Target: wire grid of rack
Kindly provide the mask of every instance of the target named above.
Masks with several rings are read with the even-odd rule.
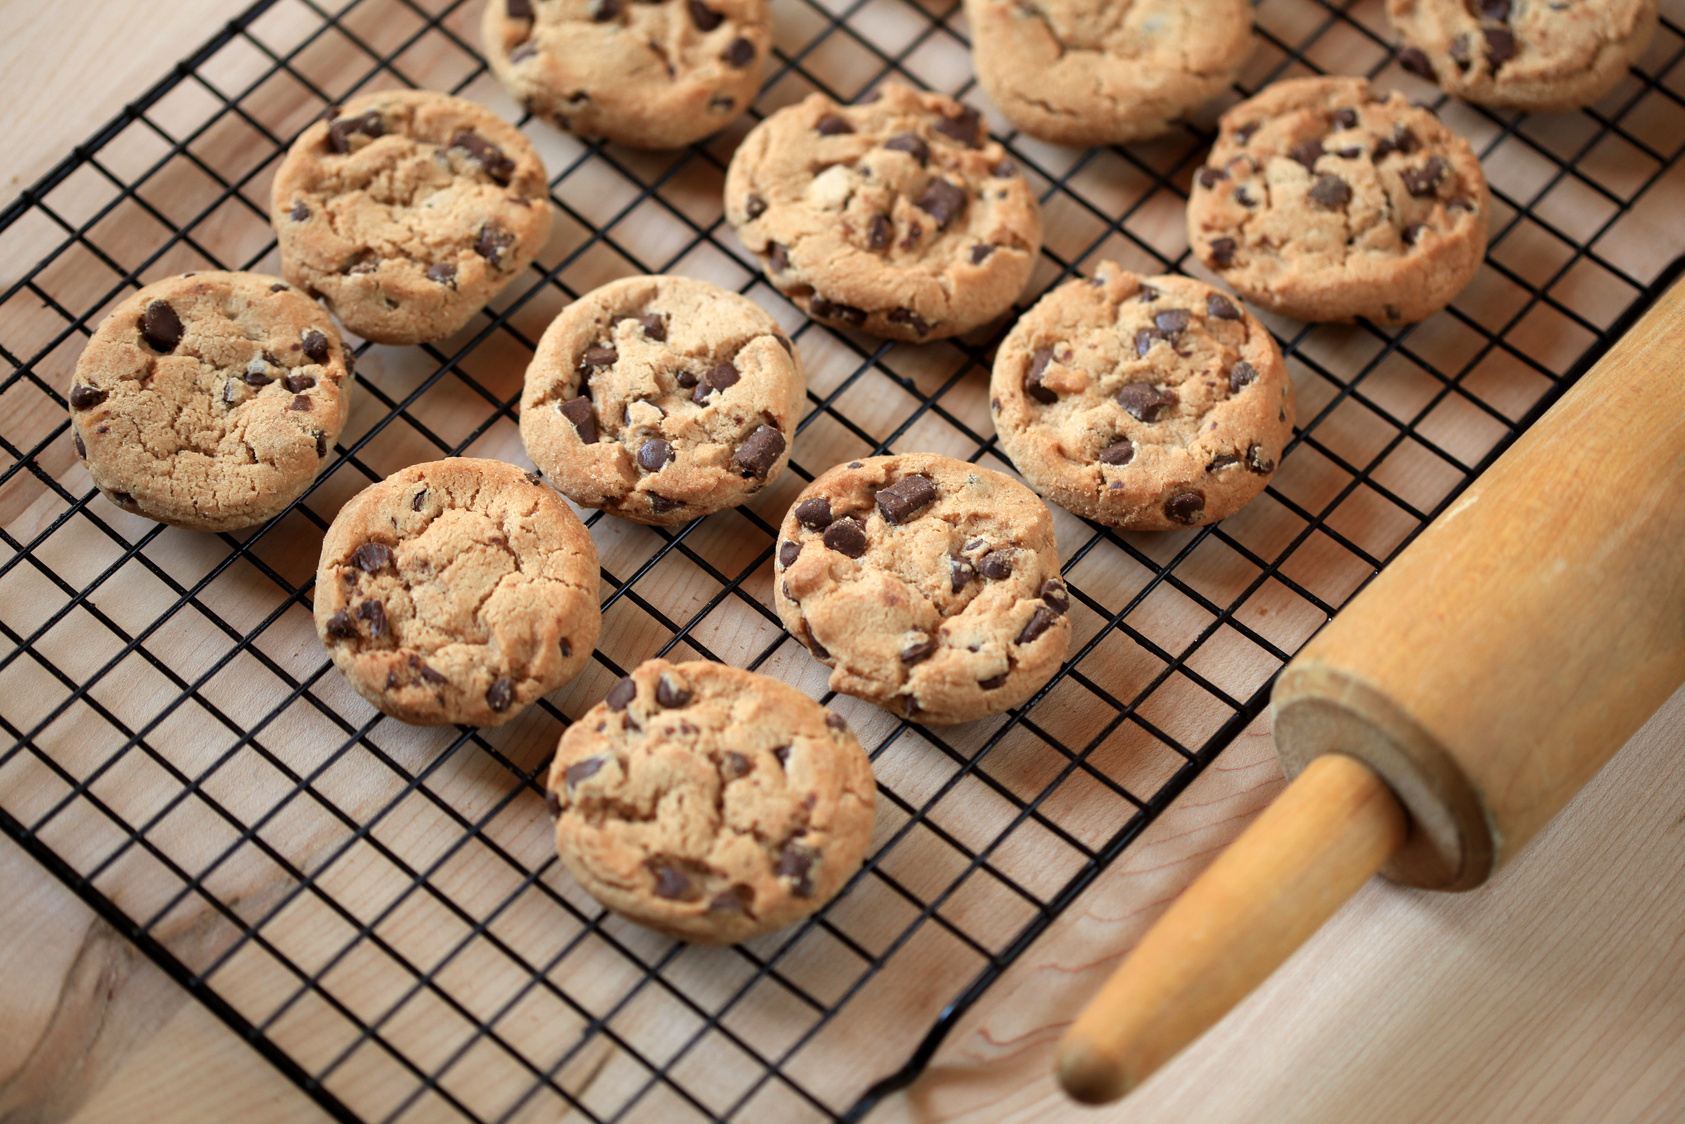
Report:
[[[1478,147],[1494,187],[1491,252],[1479,278],[1446,314],[1407,330],[1275,322],[1300,391],[1300,434],[1265,497],[1219,526],[1162,535],[1119,534],[1055,511],[1077,636],[1060,676],[1022,711],[965,727],[927,730],[825,690],[824,672],[779,628],[769,600],[777,519],[801,484],[831,464],[877,450],[937,450],[1007,470],[987,423],[987,360],[1003,327],[928,346],[885,343],[812,325],[765,283],[720,218],[724,161],[752,120],[686,152],[651,154],[580,141],[523,117],[491,80],[476,47],[479,4],[452,0],[261,0],[0,215],[0,261],[28,263],[0,287],[0,728],[0,822],[13,837],[340,1120],[854,1120],[921,1071],[953,1024],[1264,706],[1272,676],[1299,646],[1630,323],[1685,234],[1644,214],[1685,150],[1685,3],[1667,0],[1656,42],[1621,88],[1590,111],[1536,120],[1433,102]],[[463,452],[524,462],[513,413],[531,344],[565,301],[617,275],[670,271],[702,276],[750,294],[790,329],[808,367],[810,404],[787,476],[746,509],[665,531],[588,514],[603,558],[604,641],[583,677],[504,729],[415,730],[381,717],[342,684],[313,637],[308,600],[320,535],[345,497],[405,464]],[[353,417],[314,490],[270,526],[213,537],[164,529],[107,504],[71,450],[63,397],[82,339],[135,285],[194,267],[278,269],[265,203],[277,156],[304,125],[349,93],[403,83],[455,91],[518,118],[551,167],[558,231],[531,271],[458,337],[420,349],[360,348]],[[551,851],[539,780],[558,733],[629,666],[652,655],[721,659],[789,679],[847,714],[874,758],[883,809],[868,865],[831,907],[807,923],[730,950],[680,946],[606,915],[562,873]],[[1025,303],[1106,256],[1142,272],[1197,271],[1180,224],[1187,183],[1209,139],[1214,110],[1158,143],[1081,153],[997,130],[1044,199],[1048,244]],[[978,102],[955,0],[775,0],[776,54],[752,119],[819,89],[846,101],[891,75]],[[1325,69],[1437,96],[1392,63],[1379,3],[1260,0],[1258,52],[1230,101],[1276,78]]]

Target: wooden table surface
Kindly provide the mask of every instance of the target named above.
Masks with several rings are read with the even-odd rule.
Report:
[[[1062,1100],[1047,1071],[1061,1026],[1162,908],[1282,785],[1264,722],[1245,734],[987,997],[912,1092],[885,1104],[873,1121],[1603,1121],[1678,1120],[1685,1112],[1685,695],[1681,690],[1513,867],[1475,894],[1442,897],[1374,882],[1256,995],[1122,1106],[1090,1111]],[[325,1114],[9,841],[0,847],[0,1121],[207,1121],[306,1124]],[[9,200],[237,7],[226,0],[111,0],[43,6],[12,2],[0,7],[0,146],[6,169],[0,200]]]

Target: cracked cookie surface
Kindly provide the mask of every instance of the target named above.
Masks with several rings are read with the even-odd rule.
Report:
[[[1447,92],[1474,103],[1533,111],[1566,111],[1590,105],[1614,89],[1634,61],[1647,49],[1658,22],[1657,0],[1388,0],[1387,13],[1404,45],[1398,60],[1407,69],[1441,85]]]
[[[500,726],[538,698],[572,679],[588,660],[600,632],[597,555],[593,541],[571,509],[549,488],[514,465],[492,460],[452,458],[409,467],[363,490],[345,504],[325,535],[314,593],[314,617],[318,635],[352,688],[383,712],[410,724]]]
[[[1466,141],[1398,93],[1378,95],[1364,79],[1325,77],[1281,81],[1225,113],[1206,165],[1195,173],[1187,211],[1189,240],[1200,260],[1247,300],[1281,314],[1312,321],[1346,320],[1359,316],[1382,322],[1415,322],[1443,309],[1478,272],[1486,244],[1489,192],[1478,160]]]
[[[646,524],[673,525],[741,504],[778,478],[786,465],[806,388],[801,364],[789,339],[770,315],[747,298],[698,279],[666,276],[626,278],[598,288],[571,304],[547,328],[528,368],[522,399],[521,434],[532,460],[575,502]]]
[[[271,213],[287,278],[309,293],[319,294],[349,331],[383,344],[415,344],[451,336],[525,268],[547,241],[551,222],[545,169],[535,149],[519,131],[483,106],[432,91],[394,90],[357,97],[303,131],[287,153],[273,183]]]
[[[1157,136],[1228,88],[1253,50],[1251,6],[1244,0],[1121,0],[965,0],[979,80],[1006,117],[1023,132],[1054,143],[1082,146],[1131,142]]]
[[[775,604],[786,629],[832,670],[829,686],[925,724],[953,724],[983,718],[1024,702],[1051,678],[1063,659],[1071,636],[1068,593],[1061,579],[1054,527],[1048,509],[1031,491],[1004,474],[935,454],[907,454],[854,461],[827,471],[804,490],[782,523],[776,557]]]
[[[1078,514],[1106,524],[1136,530],[1162,530],[1211,523],[1236,511],[1265,488],[1292,434],[1295,406],[1293,387],[1279,350],[1269,332],[1233,298],[1197,280],[1181,276],[1138,277],[1109,262],[1100,265],[1092,279],[1073,279],[1045,296],[1021,318],[998,349],[991,381],[991,403],[1002,446],[1016,467],[1041,495]]]
[[[747,109],[758,92],[762,67],[772,42],[772,18],[765,0],[488,0],[482,22],[482,45],[495,74],[516,101],[561,128],[584,137],[600,137],[639,148],[676,148],[701,139],[729,125]]]
[[[548,776],[559,856],[572,874],[601,904],[634,921],[688,941],[731,944],[790,924],[824,906],[860,867],[874,831],[876,794],[868,758],[843,720],[788,684],[758,674],[706,661],[673,663],[655,658],[640,665],[564,732]]]
[[[978,113],[948,98],[889,82],[857,104],[844,106],[819,93],[775,113],[750,132],[732,158],[726,181],[726,216],[745,245],[761,258],[768,279],[816,320],[889,338],[917,341],[960,335],[1006,312],[1028,281],[1042,242],[1042,220],[1036,197],[1002,147],[989,138]]]
[[[180,275],[149,284],[119,304],[96,329],[79,358],[68,397],[75,446],[99,489],[119,507],[175,526],[204,531],[227,531],[260,524],[280,513],[312,484],[345,424],[349,408],[351,357],[322,307],[278,278],[258,274],[214,271]]]

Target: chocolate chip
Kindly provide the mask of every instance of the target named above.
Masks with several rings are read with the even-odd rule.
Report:
[[[821,530],[832,522],[833,517],[829,501],[825,496],[813,496],[796,505],[793,512],[800,524],[812,530]]]
[[[1164,335],[1155,328],[1145,327],[1137,330],[1134,343],[1138,357],[1145,357],[1156,342],[1164,339]]]
[[[802,551],[802,544],[791,541],[785,541],[780,545],[778,556],[780,567],[786,569],[796,561]]]
[[[1040,348],[1032,354],[1030,362],[1023,379],[1024,391],[1033,399],[1044,404],[1051,404],[1057,401],[1058,397],[1056,393],[1042,384],[1041,380],[1046,368],[1055,356],[1052,348]]]
[[[1126,437],[1120,436],[1114,443],[1108,446],[1099,453],[1098,458],[1100,463],[1116,466],[1123,466],[1129,464],[1132,459],[1135,451],[1132,442]]]
[[[720,56],[729,66],[742,70],[754,61],[756,52],[754,46],[748,39],[740,37],[732,41]]]
[[[1049,629],[1061,614],[1048,606],[1038,607],[1015,639],[1015,644],[1020,645],[1032,643]]]
[[[500,185],[507,186],[515,174],[516,164],[499,147],[473,131],[466,129],[457,132],[452,138],[450,147],[463,149],[482,167],[490,178]]]
[[[361,544],[349,557],[350,564],[367,573],[375,573],[392,562],[393,555],[389,546],[378,542],[371,541]]]
[[[295,397],[289,408],[292,411],[296,411],[303,412],[312,410],[313,407],[312,400],[307,396],[300,394]]]
[[[624,677],[613,686],[604,699],[611,711],[619,712],[624,711],[637,694],[637,685],[631,677]]]
[[[976,575],[975,568],[966,560],[959,558],[950,558],[950,570],[952,593],[959,593]]]
[[[1228,266],[1232,263],[1237,247],[1235,239],[1225,237],[1213,240],[1209,245],[1209,250],[1214,264],[1219,268]]]
[[[1068,592],[1063,584],[1055,579],[1047,579],[1040,588],[1039,595],[1044,603],[1058,614],[1063,614],[1069,610],[1070,602]]]
[[[1423,52],[1413,47],[1400,48],[1396,56],[1399,63],[1405,70],[1429,81],[1436,81],[1436,77],[1429,61]]]
[[[1239,463],[1241,459],[1239,455],[1224,453],[1215,457],[1207,466],[1207,472],[1216,472]]]
[[[290,291],[290,286],[284,283],[278,282],[270,285],[269,290],[272,293],[277,293]]]
[[[370,139],[377,138],[385,134],[384,121],[377,111],[371,110],[354,117],[340,118],[330,126],[328,138],[329,147],[334,153],[343,154],[350,152],[350,137],[359,134]]]
[[[111,500],[121,506],[130,507],[136,506],[134,498],[130,493],[122,491],[115,491],[110,494]]]
[[[739,382],[741,377],[739,372],[733,363],[727,361],[716,365],[707,372],[704,377],[706,384],[714,389],[723,391]]]
[[[970,253],[970,260],[972,265],[980,265],[993,253],[996,248],[993,244],[979,243],[972,247]]]
[[[990,168],[990,175],[995,178],[1009,178],[1017,174],[1017,167],[1015,162],[1008,158],[1004,158]]]
[[[1477,209],[1473,203],[1467,200],[1461,199],[1456,199],[1446,204],[1447,211],[1464,211],[1470,213],[1474,213]]]
[[[1508,22],[1511,14],[1511,0],[1480,0],[1479,6],[1480,14],[1486,19],[1498,22]]]
[[[545,803],[548,814],[552,820],[558,819],[561,813],[560,797],[554,791],[546,791],[545,796]]]
[[[900,659],[903,664],[909,665],[922,661],[934,653],[938,646],[937,641],[933,638],[927,636],[911,643],[900,652]]]
[[[357,610],[357,616],[368,622],[370,639],[377,639],[384,635],[386,628],[386,617],[383,603],[377,600],[370,600],[362,603]]]
[[[672,709],[686,706],[692,698],[692,692],[673,683],[664,673],[659,677],[656,692],[656,702],[662,707]]]
[[[1178,404],[1179,398],[1173,391],[1161,389],[1149,383],[1136,382],[1127,384],[1118,392],[1117,401],[1127,412],[1141,421],[1151,423],[1157,421],[1164,410]]]
[[[436,670],[426,663],[412,657],[411,662],[421,679],[425,682],[435,685],[442,685],[449,681],[447,677]]]
[[[1207,166],[1201,168],[1197,174],[1197,181],[1202,188],[1211,189],[1220,181],[1228,179],[1228,172],[1221,168]]]
[[[1337,111],[1334,116],[1334,121],[1339,128],[1345,129],[1356,128],[1359,118],[1357,110],[1353,108],[1344,108]]]
[[[908,234],[899,245],[905,250],[911,250],[916,247],[923,232],[923,227],[917,220],[908,222]]]
[[[1166,338],[1172,338],[1179,334],[1187,328],[1192,320],[1190,314],[1186,309],[1172,308],[1157,313],[1154,318],[1154,322],[1159,331],[1163,333]]]
[[[985,690],[991,690],[998,689],[1006,684],[1010,673],[1004,672],[998,675],[978,681],[978,686]]]
[[[1395,127],[1392,142],[1397,151],[1406,155],[1414,153],[1420,146],[1419,140],[1411,129],[1401,124]]]
[[[857,519],[844,517],[833,522],[825,530],[822,539],[826,547],[848,558],[860,558],[867,550],[867,539],[863,525]]]
[[[1234,137],[1238,145],[1245,146],[1261,127],[1262,122],[1254,122],[1240,126],[1235,130]]]
[[[349,639],[358,636],[358,630],[352,618],[347,612],[341,611],[330,616],[326,623],[325,630],[330,637],[340,639]]]
[[[836,303],[816,294],[810,298],[809,312],[816,318],[838,320],[852,327],[858,327],[866,321],[867,313],[862,308]]]
[[[1346,206],[1350,201],[1352,194],[1350,186],[1340,177],[1329,174],[1318,175],[1308,194],[1311,200],[1323,207],[1332,210]]]
[[[1229,376],[1229,384],[1231,393],[1237,393],[1243,388],[1251,383],[1259,376],[1255,367],[1247,361],[1241,360],[1235,363],[1231,369]]]
[[[887,522],[897,525],[905,523],[937,498],[937,491],[932,481],[926,476],[914,474],[903,477],[893,484],[878,491],[876,498],[877,507]]]
[[[733,457],[733,463],[744,475],[764,479],[787,447],[786,439],[780,430],[773,426],[762,424],[753,431],[748,438],[736,451]]]
[[[646,862],[655,878],[654,892],[657,897],[669,900],[688,901],[697,900],[700,896],[688,875],[658,858],[652,858]]]
[[[1261,446],[1254,443],[1249,446],[1246,456],[1246,468],[1255,474],[1266,475],[1274,471],[1275,467],[1275,462],[1265,454]]]
[[[486,701],[493,711],[500,712],[507,710],[514,698],[514,689],[511,680],[505,676],[496,680],[486,692]]]
[[[764,214],[767,208],[767,202],[757,194],[750,193],[745,200],[744,209],[747,219],[753,220]]]
[[[514,233],[505,229],[494,220],[489,220],[481,226],[475,244],[475,251],[495,267],[501,267],[505,253],[517,241]]]
[[[1151,303],[1160,298],[1161,294],[1159,290],[1151,285],[1141,284],[1138,289],[1137,294],[1137,298],[1140,303]],[[1094,279],[1098,282],[1099,278]]]
[[[1242,313],[1225,295],[1214,293],[1207,296],[1207,311],[1209,316],[1215,319],[1237,321],[1242,319]]]
[[[69,397],[69,401],[72,408],[78,410],[86,410],[98,405],[106,399],[108,392],[87,386],[77,385],[72,387]]]
[[[693,23],[700,32],[709,32],[718,27],[723,21],[723,14],[710,8],[700,0],[688,0],[688,9]]]
[[[886,249],[892,241],[894,231],[893,226],[887,217],[881,214],[875,214],[870,221],[868,232],[868,246],[873,249]]]
[[[1195,525],[1203,513],[1204,499],[1201,493],[1193,491],[1177,493],[1166,500],[1163,509],[1166,516],[1174,522],[1186,525]]]
[[[173,352],[183,337],[183,327],[178,315],[170,305],[162,300],[152,300],[145,308],[141,318],[141,332],[144,339],[153,349],[162,353]]]
[[[976,109],[967,106],[962,108],[957,115],[951,116],[944,115],[935,126],[935,131],[972,148],[981,147],[983,137],[980,114]]]
[[[453,284],[457,273],[457,267],[451,263],[437,263],[430,266],[426,272],[427,279],[442,284]]]
[[[313,376],[295,374],[286,377],[285,384],[288,390],[296,394],[316,386],[316,380]]]
[[[926,164],[929,158],[929,147],[921,138],[914,134],[908,133],[895,136],[884,142],[884,146],[887,150],[902,152],[912,156],[921,166]]]
[[[978,572],[986,579],[1001,580],[1011,576],[1015,551],[1011,548],[1003,548],[984,555],[977,564]]]
[[[1439,156],[1434,155],[1419,169],[1405,169],[1401,174],[1401,179],[1408,193],[1416,197],[1426,197],[1434,195],[1439,184],[1450,169],[1449,163]]]
[[[754,890],[746,883],[734,883],[731,888],[716,895],[710,902],[708,908],[709,912],[735,912],[753,916]]]
[[[816,856],[811,850],[787,842],[775,867],[775,873],[778,877],[791,879],[793,883],[792,892],[798,897],[811,897],[814,891],[810,878],[811,867]]]
[[[668,442],[658,439],[651,439],[644,442],[639,450],[637,458],[640,465],[646,472],[658,472],[675,458],[675,452]]]
[[[1288,153],[1289,158],[1301,164],[1308,170],[1313,170],[1317,160],[1324,154],[1325,150],[1320,140],[1310,140],[1294,146]]]
[[[1447,53],[1459,70],[1465,72],[1469,70],[1472,64],[1473,58],[1469,36],[1465,34],[1458,34],[1449,45]]]
[[[752,766],[749,760],[745,755],[732,751],[726,751],[721,758],[719,771],[723,780],[728,781],[738,779],[749,774],[752,770]]]
[[[967,197],[965,191],[946,180],[934,179],[915,202],[916,206],[931,216],[939,229],[945,228],[966,209]]]
[[[1429,228],[1424,223],[1413,223],[1404,227],[1401,232],[1401,238],[1406,246],[1415,246],[1422,232]]]
[[[294,222],[300,222],[307,221],[311,216],[311,212],[307,205],[302,202],[295,202],[292,207],[289,213],[289,218]]]
[[[564,770],[564,785],[570,791],[578,785],[596,775],[606,762],[606,758],[599,756],[593,756],[571,765]],[[628,679],[621,682],[630,682]]]
[[[855,132],[854,126],[845,118],[836,114],[827,114],[820,117],[814,129],[820,134],[828,136],[850,134]]]
[[[560,403],[558,408],[560,413],[572,423],[582,443],[590,445],[597,442],[599,434],[593,407],[589,398],[577,397]]]
[[[328,362],[331,353],[328,339],[325,334],[318,330],[311,328],[304,331],[301,338],[302,349],[307,357],[317,364],[324,364]]]
[[[1482,28],[1486,40],[1487,54],[1490,65],[1495,69],[1515,56],[1516,52],[1516,40],[1513,32],[1506,28]]]
[[[787,769],[792,748],[789,744],[773,748],[772,752],[781,767]]]
[[[508,17],[512,19],[529,19],[533,17],[534,13],[532,6],[532,0],[506,0],[506,12]]]
[[[424,506],[428,493],[427,489],[423,488],[413,497],[411,505],[412,511],[420,512]]]
[[[920,338],[928,335],[933,326],[909,308],[897,308],[889,313],[887,319],[892,323],[901,324],[911,327]]]
[[[779,345],[786,351],[787,355],[793,355],[794,346],[791,340],[782,334],[773,336]]]
[[[79,457],[85,459],[87,454],[85,445],[80,434],[73,432],[73,442]]]
[[[1257,205],[1256,201],[1251,195],[1245,186],[1234,188],[1233,197],[1238,204],[1250,208]]]

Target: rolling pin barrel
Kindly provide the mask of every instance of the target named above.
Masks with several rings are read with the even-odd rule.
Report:
[[[1475,887],[1517,854],[1685,679],[1685,284],[1676,285],[1602,360],[1299,653],[1280,675],[1272,696],[1277,749],[1293,784],[1174,905],[1069,1030],[1060,1048],[1060,1078],[1072,1095],[1090,1102],[1119,1097],[1210,1026],[1268,975],[1377,869],[1412,885],[1452,891]]]

